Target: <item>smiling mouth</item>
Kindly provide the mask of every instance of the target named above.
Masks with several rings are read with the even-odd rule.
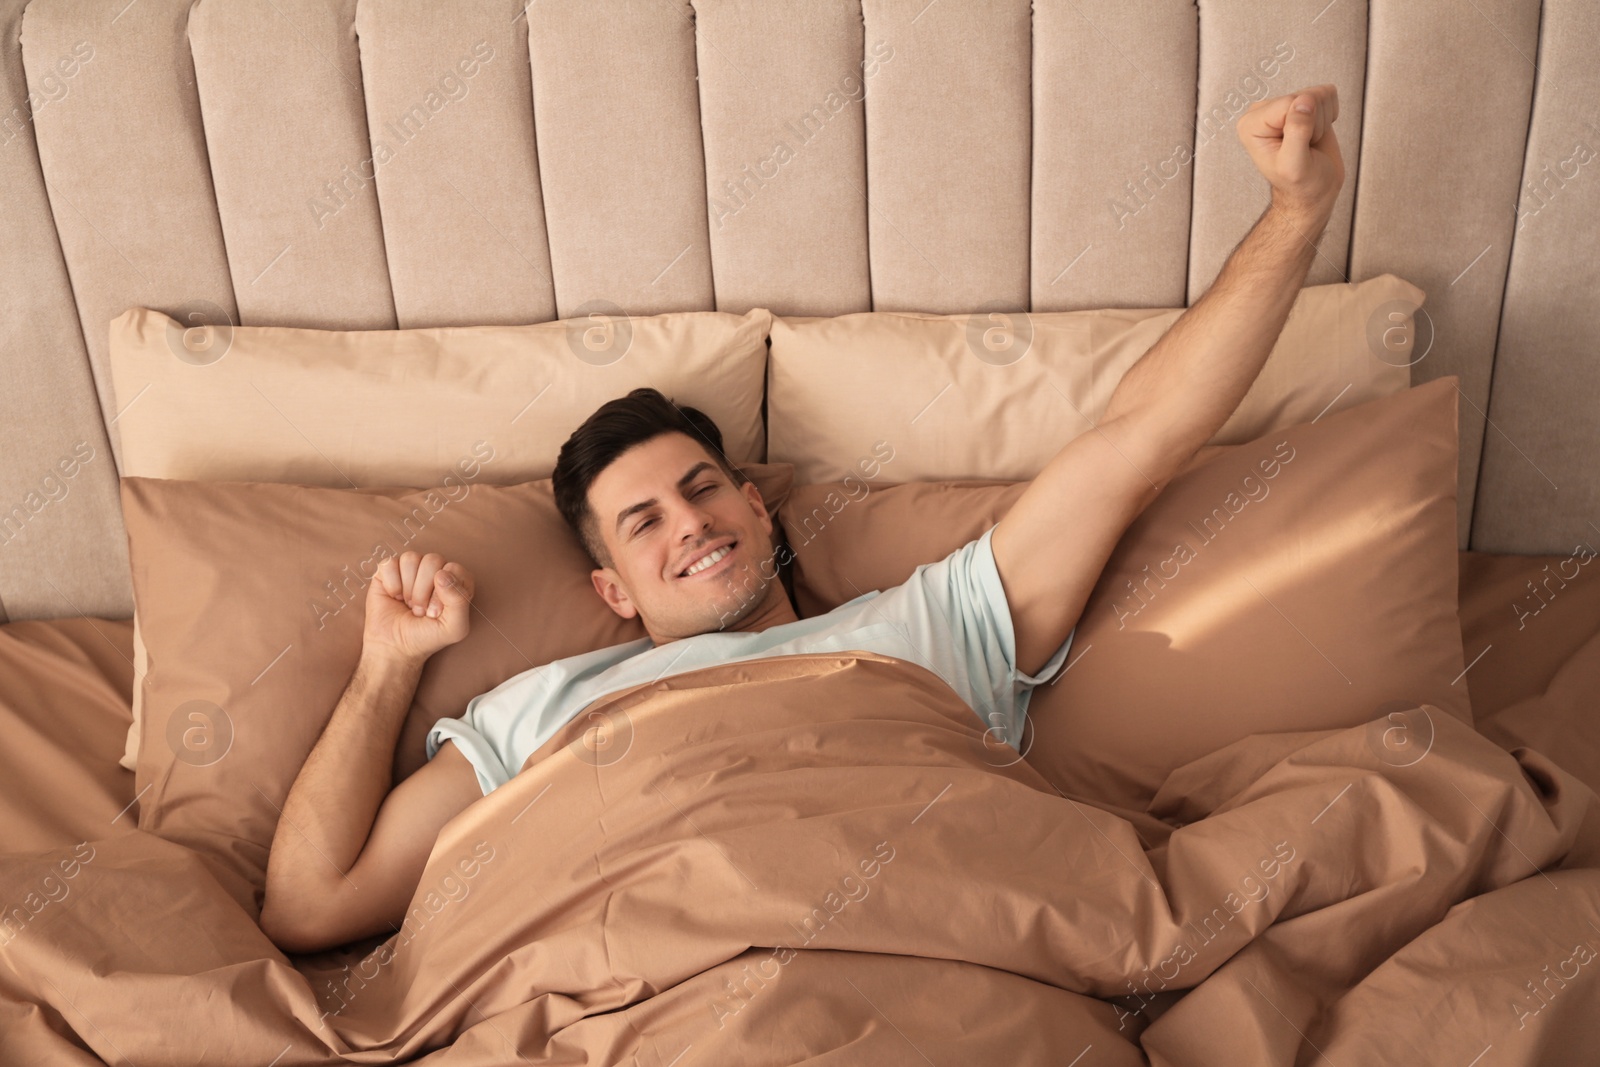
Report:
[[[738,542],[734,541],[711,551],[690,564],[684,571],[679,574],[680,579],[696,577],[717,569],[721,563],[731,555]]]

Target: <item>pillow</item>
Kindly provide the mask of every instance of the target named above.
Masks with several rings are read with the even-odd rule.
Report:
[[[407,550],[439,552],[472,570],[477,584],[469,637],[429,658],[401,734],[392,770],[397,782],[425,763],[424,736],[439,717],[460,715],[468,700],[518,673],[553,660],[646,636],[638,619],[621,620],[594,592],[588,575],[593,566],[557,512],[549,479],[505,487],[465,482],[441,489],[334,489],[266,483],[196,482],[128,477],[121,481],[135,601],[151,669],[143,679],[145,723],[136,767],[140,827],[198,850],[246,909],[257,915],[278,810],[359,661],[367,580],[381,559]],[[782,504],[793,473],[787,466],[746,465],[770,510]]]
[[[894,456],[889,482],[984,478],[1027,481],[1069,440],[1099,419],[1123,375],[1183,313],[1184,308],[1021,314],[938,315],[906,312],[867,312],[828,318],[773,318],[768,376],[768,458],[795,465],[797,484],[841,481],[888,447]],[[1301,289],[1278,341],[1253,386],[1211,443],[1231,445],[1410,387],[1414,313],[1425,297],[1420,289],[1388,273],[1354,285],[1340,283]]]
[[[726,453],[734,463],[760,460],[765,445],[761,417],[769,312],[759,308],[742,315],[698,311],[631,318],[615,312],[533,325],[358,331],[232,326],[219,307],[188,308],[179,321],[153,309],[131,308],[110,323],[110,362],[117,399],[122,475],[166,479],[278,482],[335,487],[439,486],[493,452],[492,468],[478,477],[489,484],[511,484],[549,476],[566,436],[603,402],[646,384],[708,413],[723,431]],[[142,628],[135,614],[133,716],[120,764],[134,770],[143,730],[142,683],[147,667]]]
[[[647,384],[710,415],[722,431],[727,455],[735,463],[760,461],[765,447],[761,413],[770,312],[688,312],[635,317],[602,315],[523,326],[481,326],[379,331],[331,331],[293,328],[228,326],[218,311],[198,319],[222,324],[187,329],[161,312],[134,307],[110,323],[110,364],[117,402],[122,475],[171,479],[265,481],[334,487],[434,486],[484,438],[497,453],[493,482],[511,484],[550,476],[561,443],[599,404]]]
[[[1129,526],[1112,552],[1081,614],[1067,667],[1056,680],[1033,690],[1023,750],[1029,763],[1066,792],[1142,810],[1172,770],[1253,733],[1331,729],[1366,723],[1392,710],[1427,703],[1470,723],[1457,602],[1456,494],[1457,446],[1456,377],[1447,376],[1395,395],[1196,457]],[[857,479],[836,485],[796,486],[779,514],[794,560],[796,608],[808,617],[872,589],[887,589],[981,534],[1007,512],[1026,484],[912,484],[879,488]]]

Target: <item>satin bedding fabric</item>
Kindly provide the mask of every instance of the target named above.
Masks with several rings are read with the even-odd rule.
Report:
[[[1363,727],[1249,737],[1173,773],[1146,814],[1116,814],[1061,795],[1024,762],[998,768],[986,758],[983,727],[947,685],[913,663],[860,653],[793,656],[711,667],[628,690],[604,702],[611,731],[602,747],[581,719],[540,748],[518,776],[448,824],[435,847],[401,931],[341,952],[285,959],[192,852],[140,830],[83,847],[0,857],[0,902],[43,901],[39,910],[0,937],[0,1062],[372,1064],[429,1055],[430,1064],[663,1063],[921,1062],[1062,1063],[1092,1046],[1096,1064],[1469,1062],[1492,1042],[1497,1063],[1578,1063],[1600,1035],[1590,984],[1563,978],[1600,938],[1600,843],[1593,791],[1535,751],[1504,752],[1450,715],[1425,705]]]

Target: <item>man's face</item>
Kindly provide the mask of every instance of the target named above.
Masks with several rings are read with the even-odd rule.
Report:
[[[750,483],[737,487],[701,443],[682,433],[668,432],[631,448],[611,463],[590,486],[587,501],[612,564],[591,572],[597,593],[624,619],[639,615],[656,644],[708,632],[737,629],[738,622],[762,606],[772,591],[772,524],[758,490]]]

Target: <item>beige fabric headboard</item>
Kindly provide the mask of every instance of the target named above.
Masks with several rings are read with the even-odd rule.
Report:
[[[132,613],[114,459],[116,414],[106,367],[107,321],[132,305],[171,313],[213,304],[241,323],[361,329],[545,321],[603,299],[634,313],[767,306],[779,314],[1180,305],[1198,298],[1264,205],[1267,190],[1238,146],[1232,124],[1250,100],[1325,81],[1339,85],[1347,184],[1307,284],[1394,272],[1424,288],[1435,338],[1413,379],[1461,375],[1461,546],[1495,552],[1559,552],[1600,534],[1600,471],[1587,462],[1600,434],[1596,233],[1600,231],[1600,73],[1588,51],[1600,32],[1600,8],[1580,0],[1292,0],[1149,0],[535,0],[0,0],[0,272],[5,292],[0,322],[0,602],[9,618]]]

